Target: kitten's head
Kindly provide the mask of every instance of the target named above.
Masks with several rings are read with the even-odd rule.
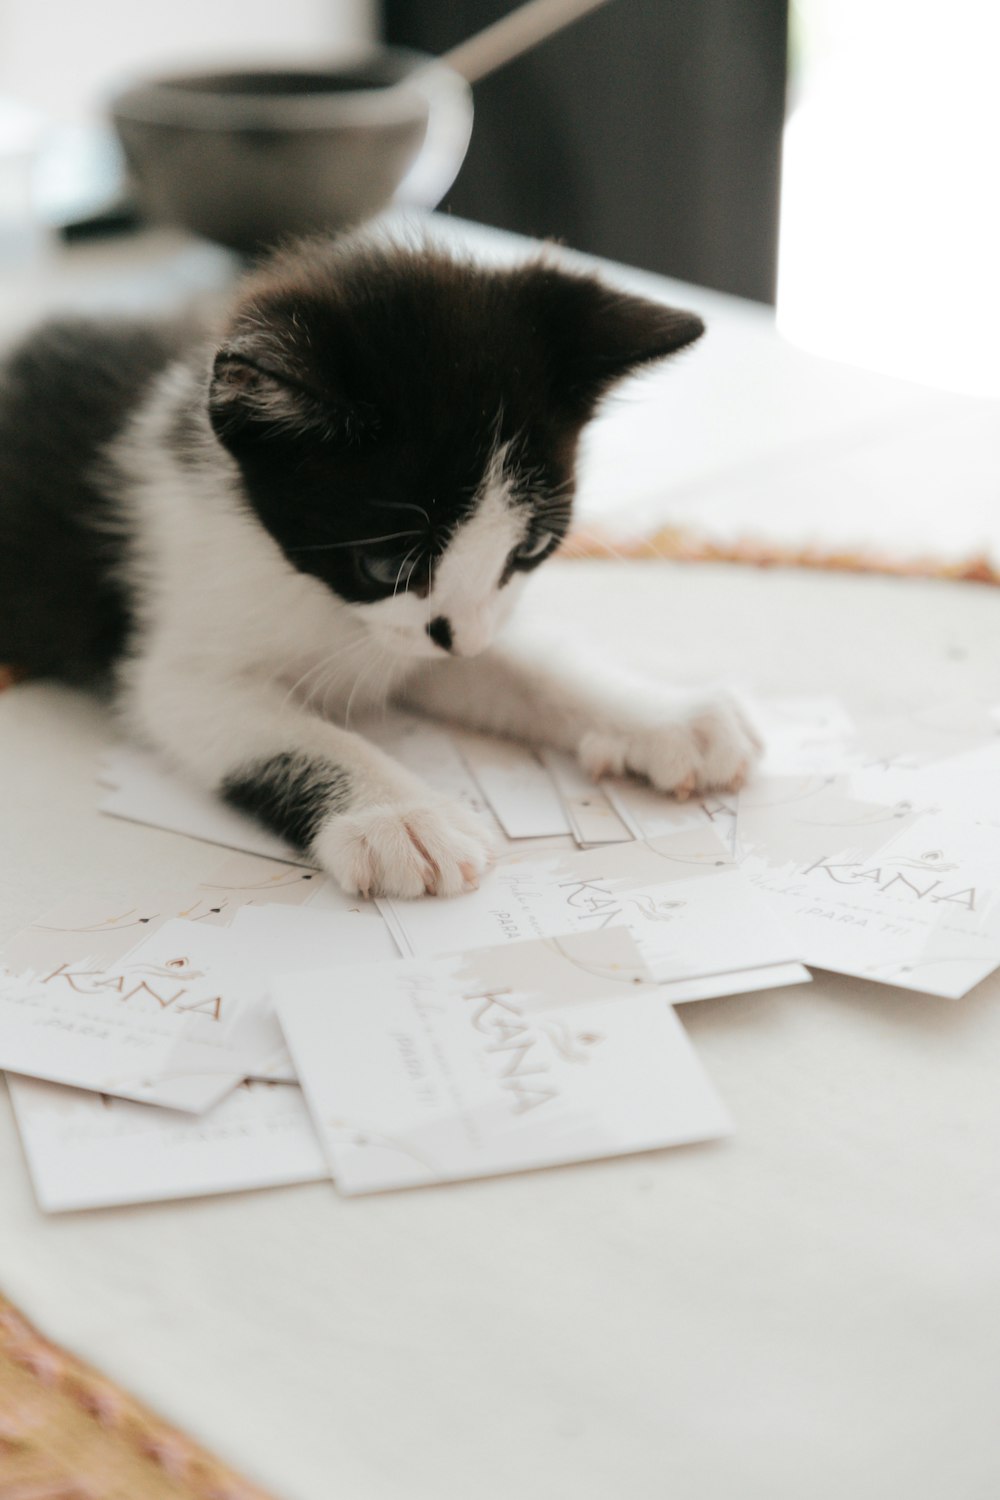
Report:
[[[631,371],[691,343],[703,330],[698,317],[609,289],[592,277],[567,273],[542,259],[510,269],[481,268],[430,248],[415,249],[364,239],[311,244],[281,256],[248,285],[214,364],[208,407],[215,433],[238,463],[248,502],[295,567],[318,578],[346,602],[390,653],[407,656],[473,655],[488,645],[509,613],[522,579],[557,549],[570,523],[577,438],[606,390]]]

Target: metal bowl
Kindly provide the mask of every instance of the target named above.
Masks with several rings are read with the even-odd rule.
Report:
[[[112,100],[111,115],[124,152],[134,196],[149,218],[183,227],[245,253],[255,253],[290,235],[352,226],[376,215],[397,197],[431,207],[449,187],[467,150],[472,118],[471,93],[464,79],[436,59],[402,49],[382,49],[349,66],[260,68],[175,75],[131,86]]]

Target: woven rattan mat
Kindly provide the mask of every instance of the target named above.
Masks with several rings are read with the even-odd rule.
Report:
[[[935,578],[1000,585],[1000,571],[987,554],[970,555],[950,562],[931,557],[894,555],[878,551],[787,546],[751,538],[722,542],[708,540],[685,528],[666,526],[649,535],[630,539],[611,538],[600,530],[575,532],[567,541],[559,556],[589,560],[664,560],[694,563],[728,563],[765,569],[778,567],[921,578]]]
[[[103,1377],[44,1338],[0,1296],[0,1500],[269,1500],[265,1493],[244,1480]]]

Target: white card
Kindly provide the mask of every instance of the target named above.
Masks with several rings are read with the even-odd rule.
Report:
[[[825,851],[793,859],[780,871],[770,870],[765,881],[768,897],[793,933],[805,961],[818,967],[949,998],[959,998],[1000,965],[1000,869],[996,828],[969,825],[947,815],[926,816],[896,825],[896,833],[873,850],[862,841],[843,843],[831,837]]]
[[[225,924],[237,907],[224,894],[209,891],[199,892],[188,888],[113,897],[72,896],[50,909],[4,944],[0,957],[11,972],[43,972],[65,965],[85,964],[102,969],[120,960],[171,919],[182,918],[208,925]]]
[[[628,934],[619,929],[423,961],[351,968],[281,979],[274,985],[278,1011],[305,1088],[307,1100],[339,1190],[352,1195],[611,1156],[719,1136],[731,1128],[725,1111],[705,1076],[673,1011],[647,982]]]
[[[508,837],[512,839],[528,839],[570,834],[571,828],[564,807],[550,775],[533,751],[524,745],[466,732],[459,740],[463,757]]]
[[[945,813],[961,821],[995,827],[1000,825],[1000,745],[981,748],[966,755],[916,768],[902,768],[895,764],[870,765],[850,773],[850,788],[856,796],[925,815]]]
[[[919,705],[901,704],[880,709],[869,708],[859,715],[862,748],[858,758],[861,764],[895,765],[913,768],[984,751],[988,753],[1000,740],[1000,730],[994,705],[966,696],[946,700],[930,696]]]
[[[487,800],[460,753],[455,737],[463,731],[453,732],[438,723],[398,709],[390,709],[377,718],[358,724],[359,731],[435,790],[464,804],[491,831],[497,849],[505,847],[508,841]]]
[[[693,979],[660,983],[660,992],[668,1003],[675,1005],[729,996],[735,996],[811,982],[812,974],[800,963],[788,963],[706,975]]]
[[[753,704],[752,716],[766,746],[758,774],[766,775],[798,775],[814,773],[835,773],[847,768],[857,745],[857,727],[839,699],[828,696],[774,698],[758,701]]]
[[[331,892],[338,897],[342,894],[331,878],[317,870],[294,862],[284,862],[244,853],[229,853],[197,886],[199,893],[207,893],[229,903],[230,907],[263,902],[295,905],[314,900]],[[345,909],[357,902],[344,897]]]
[[[551,777],[561,801],[575,841],[579,847],[586,848],[629,840],[636,835],[613,807],[602,787],[591,780],[575,758],[564,752],[551,750],[541,750],[540,757]]]
[[[774,873],[779,875],[817,859],[851,849],[857,854],[874,852],[890,838],[919,819],[919,810],[906,799],[889,802],[873,800],[870,784],[856,791],[854,774],[834,776],[762,776],[754,779],[739,795],[737,826],[737,850],[744,869],[758,883]]]
[[[261,1188],[321,1179],[330,1175],[300,1090],[292,1085],[242,1084],[210,1111],[197,1117],[13,1075],[7,1081],[37,1199],[43,1211],[58,1212]]]
[[[635,838],[641,840],[653,839],[690,829],[698,831],[710,825],[731,855],[735,851],[738,794],[715,794],[679,801],[649,786],[630,779],[606,779],[602,784],[611,805]]]
[[[210,926],[227,925],[242,905],[257,904],[297,906],[308,901],[318,909],[368,915],[369,920],[380,921],[370,903],[346,897],[328,876],[306,868],[241,854],[231,856],[194,887],[97,897],[86,894],[66,898],[7,941],[0,952],[2,964],[14,973],[51,971],[61,964],[105,967],[126,956],[169,920],[180,918]]]
[[[190,784],[169,770],[154,754],[131,747],[120,747],[105,756],[101,775],[107,786],[98,799],[99,810],[117,817],[289,863],[310,864],[307,858],[261,826],[255,819],[241,813],[207,791]]]
[[[189,957],[234,1002],[257,1014],[256,1032],[244,1034],[238,1047],[237,1076],[180,1098],[173,1090],[162,1097],[127,1081],[127,1097],[158,1098],[178,1108],[201,1109],[240,1080],[240,1068],[251,1075],[294,1081],[294,1071],[266,995],[267,974],[334,961],[376,961],[397,956],[398,950],[381,915],[372,903],[346,896],[326,875],[298,866],[241,854],[230,856],[195,888],[117,898],[81,896],[67,899],[7,942],[0,956],[4,967],[15,974],[39,975],[46,981],[45,1005],[32,1007],[37,1022],[68,984],[87,992],[92,1006],[100,995],[117,994],[132,983],[125,977],[144,961],[158,967],[177,956],[151,943],[166,926],[168,946],[181,945]],[[100,1059],[91,1036],[87,1063],[71,1056],[68,1039],[58,1053],[19,1052],[22,1070],[88,1087],[101,1087]],[[224,928],[243,907],[253,911],[235,940]],[[29,1011],[22,1001],[18,1011],[23,1023]],[[118,1031],[122,1019],[116,1007],[112,1018]],[[296,922],[305,901],[310,915]]]
[[[270,1010],[268,992],[271,975],[293,973],[337,965],[398,959],[400,952],[387,924],[373,904],[367,902],[354,912],[329,911],[313,907],[247,906],[238,911],[228,932],[230,950],[223,958],[233,964]],[[253,1064],[252,1077],[295,1082],[298,1078],[282,1038],[276,1048]]]
[[[235,959],[241,967],[260,973],[289,972],[344,963],[375,962],[399,958],[399,950],[384,920],[373,903],[363,903],[356,912],[331,911],[311,903],[305,906],[246,905],[236,913],[228,932]]]
[[[104,755],[98,778],[103,788],[97,805],[103,812],[286,863],[310,866],[309,860],[248,817],[183,779],[154,754],[132,746],[121,746]],[[357,730],[439,791],[464,803],[491,828],[501,845],[506,843],[502,830],[444,726],[392,708],[381,715],[359,723]]]
[[[522,855],[506,860],[484,878],[479,890],[448,901],[421,902],[379,901],[403,952],[420,957],[613,926],[627,926],[657,980],[680,981],[799,962],[794,942],[774,917],[767,902],[744,877],[710,827],[643,843],[621,844],[583,852],[548,851],[543,855]]]
[[[88,963],[64,964],[47,973],[0,978],[0,1069],[199,1114],[236,1086],[258,1055],[267,1056],[276,1046],[273,1015],[270,1036],[236,994],[222,993],[198,964],[191,935],[205,943],[225,930],[172,920],[125,958],[103,969]]]

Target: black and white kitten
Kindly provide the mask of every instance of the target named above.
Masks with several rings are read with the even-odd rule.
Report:
[[[626,374],[688,345],[703,332],[698,317],[624,294],[541,259],[507,270],[479,268],[440,251],[364,235],[336,242],[312,241],[282,254],[242,285],[223,331],[212,341],[186,327],[68,322],[46,325],[10,356],[0,383],[0,659],[30,673],[80,682],[110,674],[126,725],[190,776],[308,852],[350,892],[450,896],[473,884],[491,859],[487,832],[462,806],[443,798],[346,725],[352,714],[391,699],[465,725],[574,751],[592,773],[632,771],[677,794],[738,783],[757,749],[753,733],[728,699],[679,702],[654,689],[641,694],[497,640],[529,574],[557,549],[570,523],[577,438],[603,394]]]

